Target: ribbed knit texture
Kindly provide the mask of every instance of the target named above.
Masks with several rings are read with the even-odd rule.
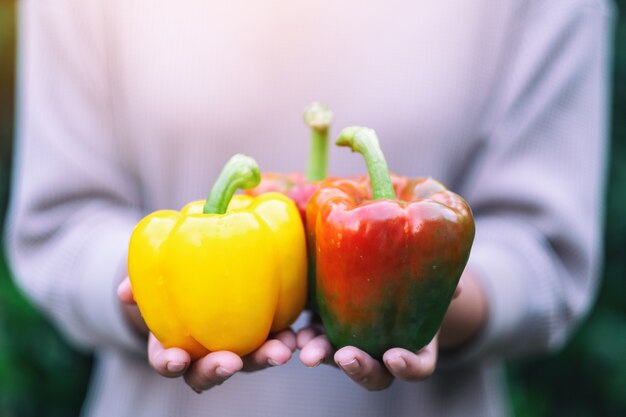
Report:
[[[606,141],[608,59],[613,15],[610,5],[600,0],[506,1],[291,2],[114,0],[24,0],[20,2],[19,117],[15,175],[8,229],[9,256],[19,285],[77,346],[97,351],[98,365],[84,414],[88,417],[228,416],[505,416],[506,396],[500,367],[502,359],[556,350],[590,308],[597,286]],[[224,162],[235,152],[251,154],[267,172],[304,170],[309,136],[300,116],[304,105],[319,99],[335,110],[334,134],[347,125],[364,124],[377,130],[391,168],[402,175],[435,177],[467,199],[474,211],[478,230],[469,266],[479,275],[488,297],[489,321],[479,337],[455,355],[442,355],[436,375],[422,383],[395,382],[389,390],[369,394],[332,367],[306,368],[295,357],[288,365],[250,374],[238,374],[219,387],[197,396],[180,380],[163,379],[147,366],[144,345],[125,324],[114,290],[124,276],[127,243],[134,224],[146,213],[161,208],[179,209],[190,200],[204,198]],[[364,173],[363,159],[333,146],[329,170],[335,174]]]

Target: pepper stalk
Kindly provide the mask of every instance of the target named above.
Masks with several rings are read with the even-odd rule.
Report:
[[[306,174],[306,180],[310,182],[320,181],[326,178],[327,174],[328,158],[328,139],[329,129],[333,119],[333,114],[331,110],[318,102],[314,102],[305,109],[304,116],[304,120],[311,130],[311,142]]]
[[[241,154],[236,154],[226,163],[208,195],[204,205],[203,214],[225,214],[229,204],[233,196],[238,189],[250,189],[255,187],[261,182],[261,174],[258,165],[254,159],[248,156]]]
[[[387,199],[396,199],[396,196],[386,160],[380,147],[378,137],[373,129],[356,126],[343,129],[339,137],[336,141],[336,145],[341,146],[348,147],[354,152],[361,154],[365,161],[370,179],[372,190],[374,200]]]

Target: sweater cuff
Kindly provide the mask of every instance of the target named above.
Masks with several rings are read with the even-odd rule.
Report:
[[[128,246],[132,225],[127,226],[113,225],[100,225],[99,233],[95,233],[90,237],[91,241],[75,264],[77,275],[80,279],[76,289],[75,304],[76,314],[84,330],[84,334],[76,334],[72,335],[80,342],[88,345],[103,346],[117,346],[138,354],[146,355],[146,340],[133,330],[125,315],[121,303],[117,296],[117,287],[127,275],[126,260]]]

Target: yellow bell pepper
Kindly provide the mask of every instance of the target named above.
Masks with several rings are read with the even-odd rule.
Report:
[[[179,347],[189,352],[194,359],[211,351],[228,350],[243,356],[259,347],[270,333],[286,329],[298,316],[304,307],[306,299],[306,249],[303,227],[295,203],[280,193],[267,193],[255,198],[248,196],[232,196],[238,188],[252,188],[260,182],[259,168],[251,158],[236,154],[225,166],[207,200],[192,202],[180,211],[163,210],[152,213],[139,222],[131,237],[128,259],[129,274],[134,296],[143,317],[151,331],[165,347]]]

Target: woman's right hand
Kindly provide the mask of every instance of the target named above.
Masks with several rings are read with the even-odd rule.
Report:
[[[148,335],[148,359],[150,366],[163,376],[173,378],[183,376],[185,381],[195,392],[200,393],[222,383],[235,373],[241,371],[250,372],[284,364],[290,359],[296,348],[296,338],[294,333],[289,329],[270,336],[263,345],[253,352],[243,357],[229,351],[220,351],[212,352],[199,359],[192,361],[189,353],[179,348],[165,348],[147,328],[140,314],[133,296],[130,282],[127,277],[118,287],[118,295],[129,322],[141,334]]]

